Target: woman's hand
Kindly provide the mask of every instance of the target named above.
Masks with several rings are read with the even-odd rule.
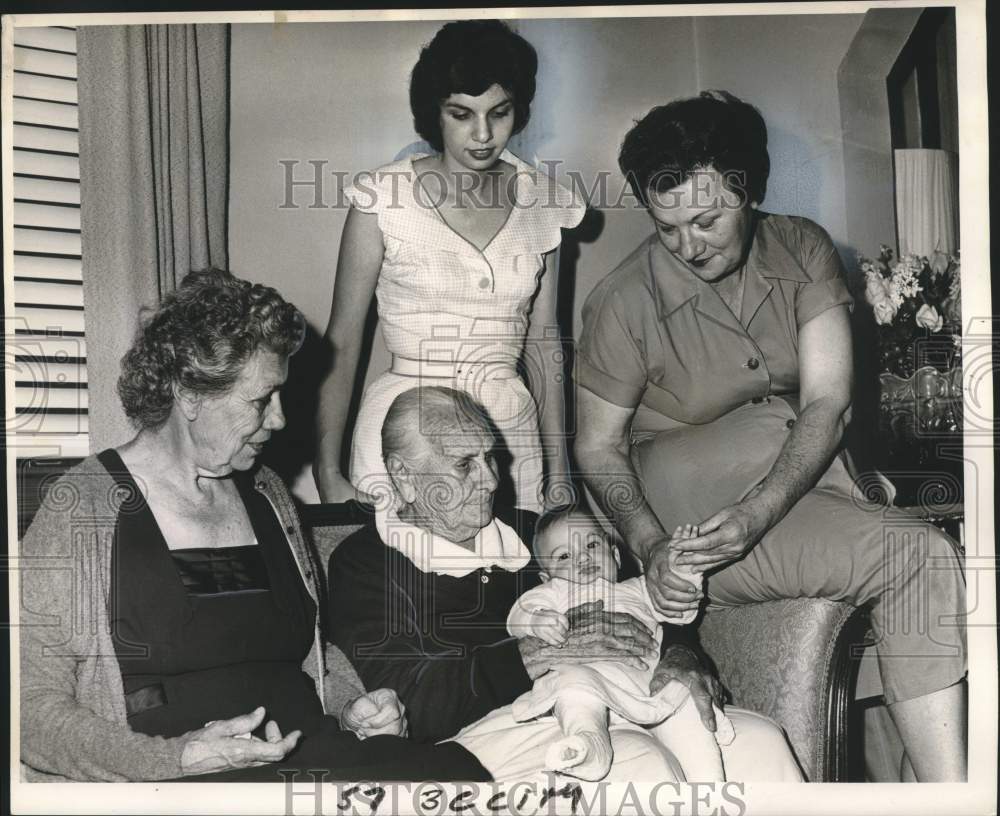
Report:
[[[408,726],[405,714],[405,707],[394,689],[382,688],[360,696],[344,705],[340,720],[342,727],[355,733],[361,738],[382,734],[404,737],[407,733]]]
[[[538,609],[533,612],[531,618],[531,629],[532,635],[539,638],[551,646],[563,646],[566,642],[569,630],[568,616],[555,610],[549,609]]]
[[[596,660],[615,660],[641,670],[648,669],[647,660],[655,660],[658,654],[656,642],[646,626],[629,614],[604,612],[603,601],[584,603],[567,612],[570,628],[565,643],[562,647],[550,646],[538,638],[528,637],[518,641],[523,664],[529,676],[534,679],[545,673],[556,663],[587,663]]]
[[[341,503],[351,501],[375,504],[376,498],[355,488],[346,477],[338,473],[319,478],[318,488],[321,500],[325,503]]]
[[[650,685],[650,694],[655,695],[672,680],[676,680],[688,688],[694,703],[699,712],[702,722],[707,730],[714,732],[717,726],[713,707],[713,703],[721,709],[724,703],[722,687],[717,678],[704,667],[696,654],[685,646],[678,644],[669,647],[655,670]]]
[[[656,541],[647,551],[644,567],[644,573],[648,591],[655,607],[667,618],[682,618],[688,611],[697,609],[703,597],[702,589],[676,573],[669,562],[671,546],[676,547],[676,539],[663,538]],[[681,557],[676,557],[676,564],[681,565]],[[699,539],[688,539],[683,542],[686,546],[690,541]]]
[[[751,497],[741,502],[724,508],[699,525],[701,535],[694,538],[677,540],[673,544],[680,553],[676,560],[677,566],[689,566],[702,571],[709,570],[742,558],[763,536],[770,528],[773,514]]]
[[[268,721],[265,727],[266,740],[247,738],[263,721],[265,714],[264,707],[259,707],[251,713],[226,720],[215,721],[187,735],[188,739],[181,756],[181,767],[184,775],[193,775],[261,765],[282,760],[296,745],[302,734],[296,729],[283,737],[275,721]]]

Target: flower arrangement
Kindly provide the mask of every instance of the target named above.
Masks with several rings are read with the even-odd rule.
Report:
[[[894,260],[892,249],[882,244],[877,260],[859,257],[860,267],[865,276],[865,298],[872,308],[874,318],[879,327],[882,370],[906,378],[911,377],[919,365],[930,365],[941,371],[946,371],[958,365],[961,348],[961,313],[960,262],[958,256],[935,252],[930,258],[909,254]]]

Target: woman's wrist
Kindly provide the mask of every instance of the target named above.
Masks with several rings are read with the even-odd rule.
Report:
[[[551,661],[543,657],[543,650],[548,647],[542,640],[533,636],[529,636],[518,639],[517,644],[523,666],[529,678],[535,680],[550,668]]]

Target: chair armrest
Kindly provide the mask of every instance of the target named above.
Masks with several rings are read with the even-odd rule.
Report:
[[[847,776],[847,714],[859,662],[852,646],[863,641],[867,625],[867,612],[851,605],[824,599],[803,598],[772,601],[732,608],[708,610],[700,627],[701,645],[718,666],[720,677],[731,693],[734,704],[766,714],[782,726],[807,778],[814,781],[839,781]]]

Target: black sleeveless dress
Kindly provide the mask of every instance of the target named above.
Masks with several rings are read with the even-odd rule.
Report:
[[[313,680],[301,668],[314,639],[316,606],[305,585],[279,521],[267,498],[254,489],[251,474],[237,471],[232,475],[257,539],[252,545],[225,548],[199,547],[170,550],[147,503],[117,451],[107,450],[98,456],[121,490],[112,557],[108,613],[125,692],[128,725],[136,732],[173,738],[204,726],[207,722],[239,716],[262,705],[284,733],[297,729],[303,733],[296,748],[281,763],[189,777],[185,781],[281,781],[278,770],[327,768],[327,779],[441,780],[454,779],[485,780],[490,777],[472,755],[454,743],[429,749],[397,737],[381,736],[360,740],[351,732],[341,731],[335,717],[324,714]]]

